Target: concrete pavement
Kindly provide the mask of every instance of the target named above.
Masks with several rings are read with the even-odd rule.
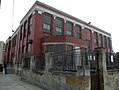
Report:
[[[38,87],[27,83],[20,80],[20,77],[13,74],[9,74],[3,75],[4,74],[0,73],[0,90],[44,90]]]

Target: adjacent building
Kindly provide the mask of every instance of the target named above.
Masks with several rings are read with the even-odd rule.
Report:
[[[8,64],[14,65],[15,63],[19,68],[22,64],[23,67],[31,68],[30,67],[31,62],[33,62],[37,60],[41,60],[42,56],[47,52],[54,52],[66,51],[75,49],[80,48],[86,48],[89,50],[95,50],[95,48],[99,47],[103,47],[105,48],[107,53],[112,53],[112,45],[111,34],[99,28],[77,18],[66,13],[56,9],[52,7],[38,1],[35,2],[35,3],[30,9],[20,22],[20,24],[19,26],[12,36],[8,38],[5,45],[4,62]],[[55,63],[59,63],[62,61],[63,57],[56,57],[55,62]],[[72,59],[72,57],[69,57],[69,59]]]
[[[2,41],[0,41],[0,71],[2,71],[3,60],[4,48],[4,42]]]

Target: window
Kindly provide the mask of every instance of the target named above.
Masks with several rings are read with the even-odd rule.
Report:
[[[11,41],[12,45],[11,45],[13,49],[14,43],[14,37]]]
[[[68,67],[73,65],[73,46],[72,45],[68,45],[67,48],[67,62],[66,60]]]
[[[30,69],[30,57],[26,58],[24,58],[23,63],[23,68],[28,69]]]
[[[103,43],[102,39],[102,35],[100,33],[99,38],[99,43],[100,47],[102,47],[102,43]]]
[[[5,44],[3,44],[3,52],[5,48]]]
[[[76,36],[77,38],[81,38],[81,26],[77,25],[76,28]]]
[[[15,35],[12,41],[12,47],[15,47],[16,45],[16,35]]]
[[[94,32],[94,44],[97,45],[98,45],[98,33],[96,32]]]
[[[81,64],[80,61],[80,47],[79,46],[75,46],[75,65],[78,66]]]
[[[20,35],[20,41],[22,39],[22,35],[23,25],[21,26]]]
[[[43,32],[47,33],[51,33],[52,20],[52,16],[49,14],[44,14],[43,29]]]
[[[69,36],[73,36],[73,23],[71,22],[67,22],[67,35]]]
[[[108,48],[111,48],[111,41],[109,36],[108,39]]]
[[[28,20],[28,35],[31,34],[32,30],[32,15],[31,15]],[[26,24],[26,26],[27,26],[27,25]]]
[[[53,50],[53,45],[47,45],[46,48],[45,52],[52,52]]]
[[[27,21],[25,21],[24,26],[24,35],[23,33],[24,37],[26,37],[26,33],[27,27]]]
[[[17,34],[15,37],[14,46],[16,46],[16,44]]]
[[[44,23],[43,25],[44,31],[45,32],[50,33],[52,31],[50,30],[51,26],[49,25]]]
[[[21,47],[19,47],[18,54],[18,59],[17,63],[21,63],[20,55],[21,53]]]
[[[30,52],[31,46],[31,44],[27,43],[26,50],[26,52]]]
[[[28,44],[28,52],[30,52],[31,46],[31,44]]]
[[[40,70],[44,70],[45,68],[45,63],[44,56],[35,56],[34,64],[33,69]]]
[[[24,54],[24,46],[22,46],[22,54]]]
[[[64,60],[64,54],[63,56],[64,52],[63,53],[64,49],[64,45],[56,45],[56,64],[61,65],[63,66]]]
[[[63,26],[64,24],[63,19],[57,17],[56,20],[56,35],[63,35]]]
[[[107,43],[106,36],[104,36],[104,47],[107,47]]]

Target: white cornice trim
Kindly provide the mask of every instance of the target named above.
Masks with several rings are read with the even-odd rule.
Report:
[[[54,19],[57,19],[55,18],[57,17],[53,16]]]
[[[33,13],[34,13],[35,10],[37,6],[35,4],[30,10],[24,17],[21,21],[20,24],[23,24],[26,19],[28,19],[29,16]]]
[[[33,14],[34,16],[35,12],[34,10],[32,14]]]
[[[37,5],[34,5],[32,9],[31,7],[31,11],[30,9],[29,13],[27,13],[27,15],[22,19],[21,24],[23,24],[23,23],[33,12],[33,11],[37,10],[41,12],[46,12],[52,14],[54,16],[60,17],[60,18],[64,19],[65,23],[67,21],[70,21],[74,23],[82,26],[83,27],[90,29],[91,31],[95,31],[95,32],[99,33],[108,37],[112,37],[111,36],[104,33],[95,29],[84,24],[80,22],[78,22],[72,19],[66,17],[62,15],[57,13],[50,10]]]
[[[62,15],[56,13],[52,11],[37,5],[36,8],[38,10],[50,13],[51,14],[64,19],[66,21],[70,21],[76,24],[78,24],[82,26],[83,27],[87,28],[91,30],[99,33],[104,35],[108,37],[112,37],[111,36],[104,33],[95,29],[90,27],[86,25],[76,21],[72,19],[66,17]]]
[[[66,42],[50,42],[48,43],[44,43],[41,45],[50,45],[63,44],[67,45],[78,46],[88,48],[87,46],[77,44]]]
[[[75,46],[83,46],[81,45],[72,43],[66,42],[47,42],[49,43],[44,43],[41,45],[51,45],[62,44]],[[86,45],[85,47],[87,47]]]
[[[66,44],[66,42],[50,42],[48,43],[44,43],[41,45],[51,45],[62,44]],[[71,45],[73,45],[72,43]]]
[[[17,29],[11,37],[11,41],[12,39],[12,37],[13,39],[15,35],[19,32],[20,28],[19,26]]]
[[[44,13],[42,11],[38,11],[39,15],[40,14]]]
[[[86,27],[81,26],[81,29],[84,29]]]

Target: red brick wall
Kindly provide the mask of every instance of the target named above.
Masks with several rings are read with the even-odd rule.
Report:
[[[75,32],[76,26],[75,24],[73,28],[74,29],[73,31],[73,35],[74,37],[70,37],[65,35],[67,34],[66,31],[66,23],[64,20],[64,36],[58,36],[58,37],[54,34],[56,34],[55,22],[55,18],[53,18],[52,25],[53,23],[52,28],[52,33],[50,34],[43,33],[43,12],[42,14],[38,13],[36,13],[31,17],[33,18],[32,27],[32,33],[29,35],[27,35],[29,33],[26,33],[26,36],[27,37],[23,38],[23,30],[22,33],[22,39],[20,42],[20,30],[19,33],[18,32],[16,39],[17,37],[16,47],[12,49],[6,51],[5,54],[6,55],[5,58],[6,60],[10,60],[11,58],[11,50],[13,50],[12,53],[13,51],[15,55],[15,59],[18,60],[18,53],[19,47],[23,47],[21,46],[25,45],[25,52],[24,56],[26,53],[26,46],[29,39],[33,40],[33,43],[31,45],[31,50],[30,54],[33,55],[39,55],[43,53],[43,48],[42,44],[44,43],[53,42],[66,42],[80,45],[81,46],[87,46],[89,41],[90,45],[90,48],[94,50],[94,48],[98,47],[99,46],[95,46],[94,43],[94,33],[90,30],[86,28],[82,29],[81,32],[81,37],[82,35],[81,39],[76,38],[75,35],[76,37],[76,30]],[[10,43],[9,41],[8,45],[6,45],[7,48],[11,47]],[[107,51],[110,52],[113,50],[108,48]],[[104,40],[103,41],[103,47],[104,45]],[[50,37],[45,37],[48,36]],[[66,50],[66,45],[65,48]],[[104,39],[104,37],[102,38]],[[27,29],[28,31],[28,28]],[[22,56],[21,57],[22,59]]]

